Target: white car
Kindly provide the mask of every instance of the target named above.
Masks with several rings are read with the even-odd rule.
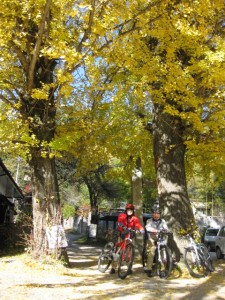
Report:
[[[209,227],[205,232],[204,237],[204,243],[207,247],[209,252],[210,251],[215,251],[215,240],[219,230],[219,228],[213,228]]]
[[[215,249],[217,258],[220,259],[224,257],[225,255],[225,225],[223,225],[219,230],[219,231],[215,239]]]

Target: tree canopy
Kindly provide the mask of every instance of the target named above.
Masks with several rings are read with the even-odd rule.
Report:
[[[222,131],[224,126],[223,110],[224,50],[223,1],[218,0],[213,3],[202,1],[192,3],[180,1],[99,1],[39,1],[2,1],[1,8],[2,31],[1,29],[1,147],[20,149],[21,142],[23,153],[26,145],[37,145],[38,137],[29,133],[30,126],[46,125],[44,120],[32,115],[32,110],[26,110],[26,97],[32,96],[34,106],[41,102],[46,115],[50,113],[51,104],[48,100],[48,94],[54,92],[56,96],[57,121],[57,138],[51,141],[51,145],[55,151],[68,149],[77,155],[83,147],[96,150],[97,161],[102,156],[107,157],[106,149],[116,144],[115,139],[120,140],[120,133],[125,143],[133,143],[135,139],[141,139],[138,144],[143,144],[143,130],[140,134],[143,121],[149,122],[152,118],[152,103],[165,103],[164,111],[185,121],[186,126],[185,143],[190,151],[189,160],[199,158],[202,164],[211,162],[218,169],[218,162],[224,163],[224,148]],[[40,79],[38,84],[34,82],[34,65],[38,57],[48,60],[48,67],[52,63],[57,64],[54,71],[54,80],[50,83]],[[31,35],[37,27],[39,31],[37,40]],[[43,142],[43,155],[49,142],[46,138]],[[129,126],[132,130],[130,135],[123,136]],[[100,132],[108,136],[107,142],[100,136]],[[204,142],[204,159],[200,153]],[[13,148],[7,146],[13,140]],[[108,147],[102,146],[100,142],[105,142]],[[37,73],[43,67],[40,63]],[[137,118],[143,115],[145,119]],[[6,133],[9,126],[11,131]]]
[[[182,174],[182,180],[179,184],[184,196],[176,197],[177,202],[183,197],[184,206],[179,208],[185,211],[185,207],[189,205],[186,201],[186,181],[183,165],[184,155],[189,171],[197,163],[203,168],[208,167],[218,174],[222,171],[225,159],[224,152],[224,60],[224,0],[206,1],[137,0],[133,1],[122,0],[100,1],[93,0],[77,1],[26,0],[17,1],[2,0],[0,6],[1,10],[0,39],[0,107],[0,140],[1,150],[17,154],[27,159],[33,170],[33,186],[34,210],[39,211],[40,215],[48,221],[55,218],[58,204],[58,189],[54,161],[54,156],[74,156],[81,173],[91,170],[102,164],[107,164],[116,157],[131,170],[137,158],[141,157],[144,169],[152,170],[155,165],[157,176],[159,193],[176,186],[176,172]],[[178,149],[181,160],[175,163]],[[37,238],[40,245],[43,238]]]

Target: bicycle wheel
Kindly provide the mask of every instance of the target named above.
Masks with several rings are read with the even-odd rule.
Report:
[[[188,248],[186,248],[184,254],[184,261],[187,268],[191,276],[195,277],[196,278],[201,278],[207,276],[209,272],[207,269],[202,257],[201,256],[201,255],[198,250],[198,255],[196,255],[194,248],[190,247]]]
[[[145,271],[147,268],[147,256],[146,245],[144,245],[142,253],[142,265]]]
[[[211,272],[215,271],[215,266],[214,268],[213,263],[209,252],[206,246],[204,245],[206,244],[199,244],[200,251],[202,252],[203,258],[206,265],[206,268]]]
[[[130,243],[130,245],[129,243],[123,251],[122,249],[120,256],[118,264],[118,274],[119,278],[123,279],[127,278],[125,277],[131,273],[131,271],[134,259],[134,254],[135,256],[134,249],[134,245]]]
[[[164,245],[160,247],[160,255],[161,261],[159,261],[159,256],[158,251],[157,249],[156,258],[157,259],[156,266],[156,272],[159,277],[164,279],[168,278],[171,273],[173,265],[171,249],[166,245]]]
[[[98,270],[102,273],[104,273],[109,267],[112,261],[112,255],[108,253],[101,253],[98,259]]]

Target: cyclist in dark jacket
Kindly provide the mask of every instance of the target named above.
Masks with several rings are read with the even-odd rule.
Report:
[[[144,228],[141,224],[139,218],[134,215],[135,208],[133,204],[127,204],[125,208],[125,213],[123,213],[119,214],[118,219],[118,230],[120,233],[121,238],[124,239],[128,232],[127,228],[130,228],[134,230],[136,229],[140,231],[143,235],[145,232]],[[110,274],[114,274],[115,272],[115,268],[117,264],[114,261],[112,264],[112,268],[110,272]]]

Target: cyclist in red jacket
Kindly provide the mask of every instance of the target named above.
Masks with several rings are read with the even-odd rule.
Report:
[[[118,219],[118,231],[119,229],[120,233],[123,233],[124,229],[125,228],[138,229],[139,231],[143,230],[144,232],[144,229],[140,222],[140,220],[134,214],[134,212],[135,208],[133,204],[127,204],[125,210],[126,208],[126,212],[124,213],[119,214]]]
[[[127,204],[125,208],[125,213],[123,213],[119,214],[118,219],[118,230],[120,233],[121,238],[124,239],[127,233],[127,228],[130,228],[134,230],[136,229],[139,230],[144,236],[145,231],[143,226],[141,224],[139,218],[134,215],[134,212],[135,208],[133,204]],[[112,264],[112,268],[110,272],[110,274],[114,274],[115,272],[115,264]]]

